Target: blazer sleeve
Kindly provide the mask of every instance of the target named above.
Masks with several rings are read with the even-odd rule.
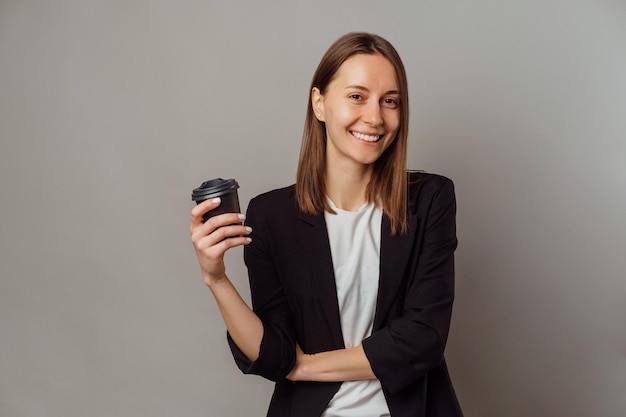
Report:
[[[271,239],[268,215],[271,208],[271,203],[265,199],[254,198],[249,204],[246,217],[246,224],[252,227],[252,242],[244,247],[244,258],[248,271],[253,309],[263,323],[263,335],[258,359],[252,362],[244,355],[228,334],[228,342],[235,361],[243,373],[259,375],[273,381],[284,379],[292,369],[295,363],[295,334],[292,315],[274,264],[270,243]]]
[[[392,393],[399,391],[416,381],[441,364],[449,330],[454,294],[454,254],[457,244],[455,219],[456,207],[453,183],[448,178],[436,177],[440,179],[423,186],[413,204],[417,205],[417,231],[413,245],[412,259],[409,263],[409,274],[405,289],[402,314],[388,322],[386,326],[374,333],[363,341],[363,347],[374,373],[385,389]]]

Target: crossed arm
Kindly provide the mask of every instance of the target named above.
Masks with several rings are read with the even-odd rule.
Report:
[[[300,347],[296,345],[296,360],[292,371],[287,375],[287,379],[294,381],[311,381],[326,382],[371,379],[375,378],[362,346],[312,354],[305,354]],[[263,326],[257,315],[252,311],[239,294],[228,278],[224,278],[214,283],[209,286],[217,303],[231,338],[248,359],[253,362],[258,359],[263,332]]]

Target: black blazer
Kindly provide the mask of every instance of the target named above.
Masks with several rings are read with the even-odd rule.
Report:
[[[456,204],[452,182],[445,177],[423,173],[410,173],[409,178],[409,234],[391,236],[389,219],[383,215],[381,243],[379,288],[372,335],[363,341],[363,348],[375,375],[380,380],[392,417],[455,417],[462,416],[446,367],[443,355],[449,329],[454,293],[454,251],[457,245],[455,225]],[[315,216],[302,213],[298,208],[292,186],[260,195],[249,203],[246,223],[252,227],[252,243],[244,248],[244,258],[248,268],[253,308],[263,322],[264,331],[259,358],[252,364],[228,337],[229,343],[236,362],[244,373],[257,374],[276,382],[268,413],[269,417],[319,417],[342,383],[300,382],[292,383],[284,378],[294,366],[296,341],[306,354],[344,348],[331,254],[324,215]]]

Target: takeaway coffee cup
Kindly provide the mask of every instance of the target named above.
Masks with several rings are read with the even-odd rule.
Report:
[[[203,216],[204,223],[211,217],[225,213],[239,213],[240,209],[237,190],[239,187],[238,183],[233,179],[227,179],[218,178],[206,181],[199,187],[193,190],[192,195],[192,200],[199,204],[208,199],[212,199],[217,197],[221,197],[221,204],[216,208],[207,212]]]

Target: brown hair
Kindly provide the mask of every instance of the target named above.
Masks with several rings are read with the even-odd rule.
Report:
[[[313,76],[310,90],[296,180],[296,197],[300,210],[306,213],[317,215],[325,211],[333,212],[326,199],[325,173],[326,133],[325,124],[315,117],[311,104],[311,92],[316,86],[323,95],[341,65],[349,58],[357,54],[380,55],[390,61],[395,70],[400,93],[400,124],[394,140],[374,164],[373,174],[366,191],[366,197],[368,202],[382,205],[383,211],[391,222],[392,234],[405,233],[408,228],[406,215],[407,205],[407,176],[406,169],[408,126],[409,118],[408,86],[404,66],[396,50],[388,41],[377,35],[360,32],[352,32],[341,37],[333,43],[322,58]]]

